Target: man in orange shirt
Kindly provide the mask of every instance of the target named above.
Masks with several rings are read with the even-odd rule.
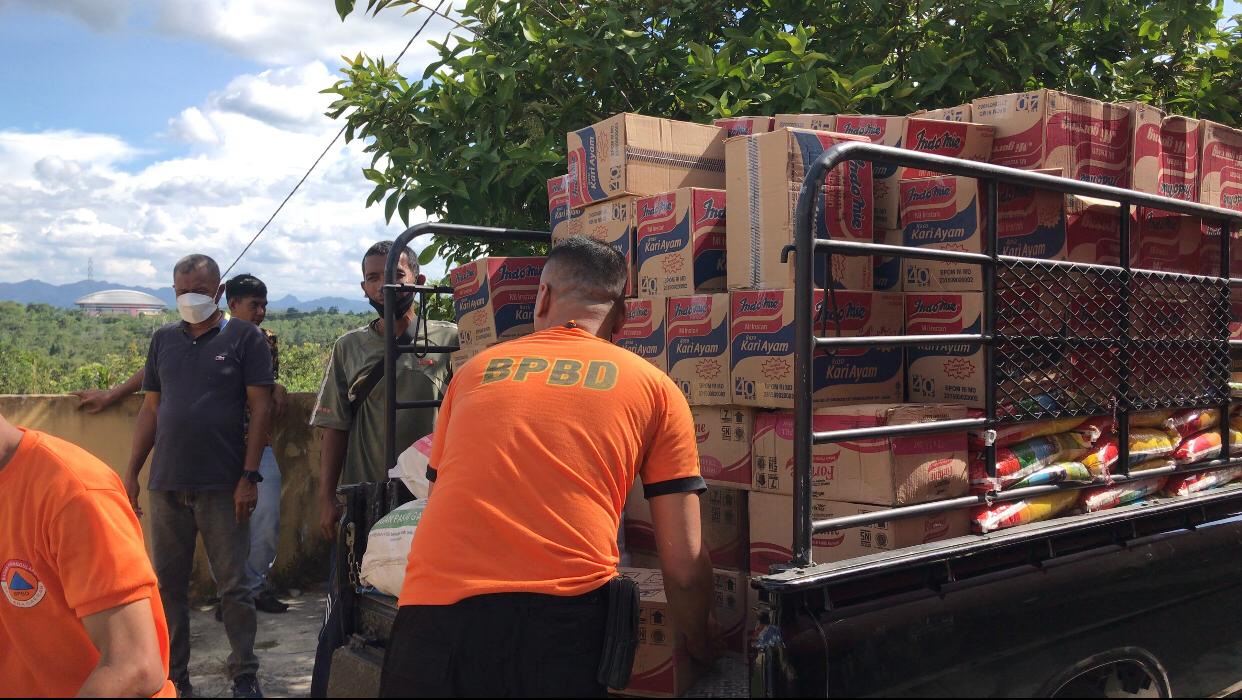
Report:
[[[177,697],[168,675],[168,634],[154,572],[145,550],[141,530],[119,477],[94,456],[74,445],[37,431],[18,429],[0,418],[0,696]]]
[[[708,663],[714,652],[707,636],[713,572],[700,533],[699,495],[706,487],[699,473],[694,424],[686,400],[670,379],[642,359],[608,341],[622,319],[627,267],[623,258],[607,245],[576,236],[556,247],[549,255],[537,293],[534,334],[489,348],[466,364],[450,383],[438,419],[427,477],[434,485],[411,548],[397,618],[388,649],[381,686],[382,696],[604,696],[606,688],[597,678],[606,633],[607,583],[618,575],[617,531],[628,488],[640,477],[651,505],[668,598],[692,657]]]

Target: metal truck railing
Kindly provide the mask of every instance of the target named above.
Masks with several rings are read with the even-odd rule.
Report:
[[[1242,464],[1242,458],[1229,459],[1230,349],[1242,346],[1242,341],[1230,341],[1230,288],[1242,282],[1230,277],[1230,236],[1242,223],[1242,213],[1115,187],[999,166],[859,142],[834,144],[809,166],[796,207],[795,256],[794,467],[793,570],[812,566],[812,536],[827,532],[1099,485],[1083,483],[1028,487],[877,511],[861,515],[818,520],[813,517],[811,466],[814,445],[863,439],[890,438],[968,430],[984,435],[984,459],[988,477],[996,477],[995,429],[1006,424],[1055,418],[1116,416],[1119,482],[1129,479],[1129,414],[1146,409],[1220,408],[1221,457],[1186,467],[1143,470],[1138,478],[1194,473]],[[815,354],[838,348],[964,344],[984,349],[985,398],[983,417],[912,424],[815,432],[813,428]],[[983,273],[981,332],[946,335],[835,337],[817,333],[813,295],[816,257],[834,254],[853,256],[877,255],[978,265]],[[830,171],[848,160],[879,162],[977,179],[986,207],[983,254],[814,238],[817,197]],[[1119,266],[1110,266],[1037,259],[998,254],[998,185],[1031,188],[1118,202]],[[1131,268],[1130,216],[1136,206],[1220,222],[1220,275],[1206,276]],[[1171,305],[1181,314],[1182,328],[1169,328],[1160,314]],[[1062,375],[1047,366],[1072,367],[1064,358],[1076,357],[1081,374]],[[823,305],[836,307],[830,278]],[[1074,299],[1091,301],[1090,308],[1073,308]],[[1089,371],[1102,366],[1115,372]]]

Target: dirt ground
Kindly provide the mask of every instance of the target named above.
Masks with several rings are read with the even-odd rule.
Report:
[[[318,634],[323,620],[324,598],[322,590],[297,591],[282,600],[290,605],[289,611],[282,614],[258,613],[256,652],[260,661],[259,679],[262,690],[267,697],[309,697],[311,677]],[[232,697],[232,688],[226,664],[230,649],[223,625],[214,619],[214,607],[196,606],[191,609],[191,649],[190,672],[195,694],[200,697]]]

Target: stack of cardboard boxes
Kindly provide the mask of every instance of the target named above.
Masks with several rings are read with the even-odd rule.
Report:
[[[712,127],[624,113],[567,135],[569,173],[547,182],[553,243],[583,234],[614,245],[631,264],[625,324],[614,340],[667,373],[690,403],[698,436],[700,468],[710,487],[702,500],[704,539],[717,572],[716,615],[729,631],[731,651],[743,653],[750,628],[749,579],[792,557],[794,269],[781,255],[794,239],[794,211],[807,167],[832,144],[857,140],[1030,169],[1242,210],[1242,131],[1165,114],[1143,104],[1115,105],[1047,90],[977,99],[970,104],[900,116],[781,115],[720,120]],[[929,345],[907,349],[843,349],[815,354],[813,365],[814,430],[819,431],[961,418],[984,404],[983,354],[973,346]],[[814,315],[816,336],[972,333],[981,330],[983,277],[978,266],[838,255],[816,262]],[[850,161],[831,173],[818,194],[814,225],[820,238],[983,252],[987,199],[973,179]],[[967,437],[951,434],[815,446],[812,466],[813,512],[817,518],[850,515],[967,494]],[[997,192],[1000,253],[1026,257],[1108,264],[1119,262],[1118,206],[1105,202],[1002,185]],[[625,517],[626,576],[637,579],[643,592],[642,640],[628,695],[677,696],[695,680],[666,610],[649,507],[637,483],[627,501]],[[484,259],[451,272],[465,355],[527,331],[541,259]],[[1164,213],[1135,210],[1132,262],[1137,267],[1211,273],[1218,262],[1220,228]],[[957,511],[815,536],[812,557],[829,562],[968,534],[968,513]],[[1092,301],[1067,299],[1057,306],[1065,312]],[[1242,262],[1242,241],[1231,248]]]

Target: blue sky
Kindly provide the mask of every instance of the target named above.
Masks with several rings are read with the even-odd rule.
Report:
[[[168,284],[172,262],[188,252],[206,252],[227,266],[340,127],[322,115],[330,98],[318,93],[334,80],[340,55],[361,52],[394,56],[422,20],[392,10],[374,18],[356,15],[341,23],[330,0],[0,0],[0,65],[4,66],[4,97],[0,102],[0,282],[36,278],[59,284],[85,278],[87,260],[93,260],[97,279],[154,286]],[[357,259],[373,241],[395,236],[402,226],[384,224],[380,209],[362,207],[370,188],[359,172],[369,161],[357,145],[338,145],[238,268],[265,277],[277,298],[288,292],[303,297],[357,294]],[[432,52],[421,39],[402,62],[408,74],[419,74]],[[438,18],[430,23],[423,39],[443,39],[450,26]],[[1242,12],[1242,4],[1230,0],[1227,14]]]

